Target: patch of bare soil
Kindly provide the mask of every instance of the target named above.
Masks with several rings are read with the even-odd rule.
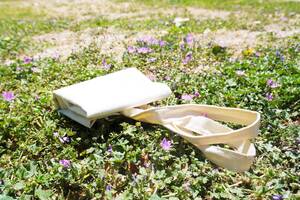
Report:
[[[279,24],[270,24],[264,28],[264,31],[260,31],[238,30],[232,31],[223,29],[213,32],[208,29],[202,34],[196,36],[196,40],[202,45],[206,45],[210,43],[214,43],[223,47],[227,47],[232,49],[238,51],[242,50],[248,47],[254,47],[258,44],[264,44],[264,39],[269,33],[273,33],[275,37],[280,38],[288,37],[293,35],[300,34],[300,28],[289,29]]]
[[[217,10],[211,10],[200,8],[196,8],[190,7],[186,9],[188,10],[188,11],[195,19],[199,20],[208,19],[212,19],[219,18],[223,19],[227,18],[230,14],[231,13],[227,11]]]
[[[275,34],[276,37],[281,38],[287,37],[290,36],[297,34],[299,34],[300,32],[300,28],[290,29],[286,27],[281,24],[271,24],[264,27],[264,28],[266,32]]]
[[[197,8],[190,7],[186,8],[172,7],[164,8],[153,7],[149,7],[139,3],[131,2],[127,2],[115,3],[111,1],[107,0],[49,0],[45,1],[33,0],[29,0],[31,1],[22,2],[25,6],[30,6],[36,9],[41,9],[45,11],[49,15],[53,17],[65,17],[72,18],[77,21],[85,20],[97,17],[102,17],[113,20],[116,19],[127,18],[134,19],[132,18],[142,19],[153,18],[159,16],[182,15],[187,13],[191,15],[195,18],[199,20],[204,19],[225,18],[231,13],[226,11],[212,10]]]
[[[42,42],[50,44],[52,47],[48,48],[41,52],[37,54],[33,57],[38,58],[51,57],[59,55],[63,59],[67,57],[72,53],[81,51],[83,47],[87,47],[92,43],[99,47],[101,53],[108,55],[113,55],[116,60],[120,61],[124,52],[126,51],[126,45],[132,45],[137,39],[147,35],[156,37],[161,36],[166,32],[156,32],[152,31],[142,32],[141,31],[136,33],[127,31],[112,29],[107,29],[95,28],[93,29],[87,29],[83,31],[79,32],[65,31],[57,33],[51,33],[34,37],[33,39],[37,42]]]

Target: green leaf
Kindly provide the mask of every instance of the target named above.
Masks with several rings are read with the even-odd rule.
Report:
[[[4,195],[0,195],[0,200],[14,200],[14,198]]]
[[[50,199],[50,198],[52,195],[53,194],[52,191],[48,190],[44,190],[39,187],[39,189],[38,187],[35,191],[35,196],[36,196],[41,200],[45,200]]]
[[[25,186],[23,181],[19,182],[14,185],[14,187],[16,190],[20,190],[24,188]]]
[[[161,199],[157,194],[153,194],[150,198],[150,200],[160,200]]]

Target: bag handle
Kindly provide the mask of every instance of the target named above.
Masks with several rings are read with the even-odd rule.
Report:
[[[233,108],[228,108],[208,105],[190,104],[183,104],[185,105],[180,105],[160,107],[155,107],[147,109],[131,108],[124,111],[121,113],[124,115],[135,120],[155,124],[159,124],[178,134],[193,144],[202,151],[207,158],[216,164],[234,171],[245,171],[249,169],[253,161],[256,154],[254,145],[250,141],[251,139],[256,137],[259,131],[260,113],[243,109]],[[245,127],[235,130],[232,129],[214,120],[245,125]],[[214,145],[217,144],[225,144],[234,149],[229,149]]]

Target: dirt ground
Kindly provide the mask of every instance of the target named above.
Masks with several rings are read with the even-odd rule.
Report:
[[[176,7],[176,6],[164,8],[147,6],[132,2],[116,3],[112,1],[104,0],[50,0],[46,1],[30,0],[31,1],[21,2],[18,6],[29,6],[35,9],[45,11],[50,17],[63,18],[71,18],[75,22],[79,22],[100,17],[110,20],[119,20],[126,19],[137,20],[158,19],[161,17],[187,17],[187,19],[194,19],[195,21],[220,19],[225,20],[232,16],[236,16],[247,17],[243,12],[233,12],[221,10],[210,10],[202,8],[188,7]],[[126,48],[125,44],[130,45],[138,38],[145,35],[160,36],[167,34],[167,30],[163,30],[131,31],[113,27],[105,28],[98,27],[96,28],[89,28],[79,31],[66,30],[61,32],[57,32],[34,36],[33,41],[48,44],[46,48],[40,52],[36,53],[35,56],[41,58],[55,55],[59,53],[63,59],[75,51],[75,52],[95,42],[106,54],[115,54],[117,61],[121,59],[122,55]],[[253,47],[259,44],[263,44],[265,36],[271,34],[275,37],[280,38],[286,37],[300,33],[300,28],[295,26],[290,27],[290,24],[295,24],[295,20],[300,19],[298,15],[289,19],[280,13],[274,18],[273,22],[263,26],[263,30],[256,31],[244,29],[236,30],[229,30],[225,28],[213,31],[208,28],[202,33],[195,33],[195,38],[200,45],[205,45],[209,43],[215,43],[221,46],[229,48],[237,54],[240,54],[240,48]],[[249,23],[257,24],[262,23],[259,21],[249,21]]]

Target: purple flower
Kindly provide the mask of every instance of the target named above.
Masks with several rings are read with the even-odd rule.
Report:
[[[158,59],[153,57],[151,58],[150,59],[149,57],[148,62],[152,63],[156,61]]]
[[[59,133],[58,132],[54,132],[53,135],[55,137],[59,137]]]
[[[35,100],[39,100],[40,98],[40,96],[38,95],[36,95],[34,96]]]
[[[2,94],[2,96],[5,101],[9,101],[9,102],[15,99],[15,96],[13,92],[9,91],[4,91]]]
[[[281,61],[284,61],[284,56],[279,52],[281,51],[276,50],[276,54],[275,52],[277,58],[280,58]]]
[[[16,67],[16,71],[22,71],[24,69],[21,67]]]
[[[136,52],[136,51],[135,47],[131,46],[128,46],[127,49],[128,53],[130,53],[131,54]]]
[[[141,54],[145,54],[153,52],[151,51],[153,50],[147,47],[141,47],[137,49],[137,52]]]
[[[31,70],[32,72],[37,73],[41,72],[41,70],[40,69],[36,67],[32,67]]]
[[[171,77],[169,76],[165,76],[165,80],[166,80],[170,81],[171,79]]]
[[[183,187],[186,192],[188,192],[190,189],[190,184],[191,183],[187,182],[183,184]]]
[[[27,57],[27,56],[23,58],[23,62],[26,64],[30,64],[28,63],[32,62],[33,59],[31,57]]]
[[[242,70],[236,70],[236,75],[239,76],[244,76],[245,74],[246,73]]]
[[[62,159],[64,160],[60,160],[59,163],[65,168],[69,168],[71,165],[71,161],[70,160]]]
[[[106,187],[106,191],[110,191],[112,188],[112,186],[111,185],[107,185]]]
[[[200,95],[200,94],[197,90],[194,94],[194,97],[199,97]]]
[[[162,47],[166,45],[166,42],[162,40],[159,41],[159,46]]]
[[[158,45],[159,43],[159,41],[153,37],[151,36],[145,36],[141,38],[136,41],[143,43],[147,45]]]
[[[70,143],[71,141],[71,139],[67,136],[63,136],[65,137],[59,137],[60,142],[64,144],[66,143]]]
[[[163,149],[167,151],[168,150],[170,150],[171,146],[171,141],[170,141],[165,138],[163,138],[163,139],[160,144],[160,145]]]
[[[192,95],[187,94],[183,94],[181,97],[182,100],[191,101],[192,100],[194,96]]]
[[[273,96],[272,93],[268,93],[266,94],[266,98],[268,101],[272,101],[273,100]]]
[[[188,34],[184,39],[185,42],[190,46],[192,46],[194,41],[194,38],[192,34]]]
[[[272,196],[272,200],[283,200],[283,196],[278,194]]]
[[[268,79],[267,81],[267,85],[272,88],[277,88],[279,86],[277,82],[273,81],[272,79]]]
[[[107,151],[110,153],[114,152],[113,151],[112,147],[113,146],[109,145]]]
[[[111,64],[107,64],[106,59],[103,59],[102,61],[102,65],[103,69],[108,70],[111,68]]]
[[[181,50],[183,51],[185,48],[185,44],[183,42],[179,44]]]
[[[182,62],[183,62],[184,65],[188,64],[192,59],[192,53],[190,52],[188,53],[187,53],[185,57]]]

